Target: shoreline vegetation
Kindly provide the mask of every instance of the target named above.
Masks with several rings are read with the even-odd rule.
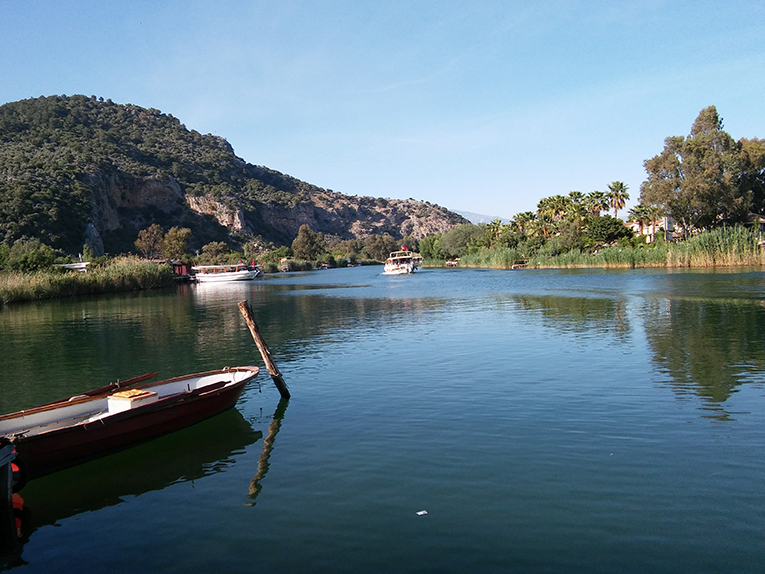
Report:
[[[10,271],[0,272],[0,309],[6,304],[19,302],[79,296],[155,289],[174,285],[175,281],[171,267],[167,264],[158,264],[132,257],[120,257],[86,272],[82,272],[54,269],[48,269],[32,272]]]
[[[447,260],[426,258],[421,266],[430,268],[448,266],[466,268],[509,269],[520,266],[526,269],[582,268],[617,269],[646,268],[683,268],[742,267],[765,266],[765,246],[757,233],[740,226],[734,226],[704,232],[682,241],[633,246],[621,244],[602,247],[592,252],[575,249],[561,253],[540,253],[527,259],[520,250],[499,246],[471,252],[459,258],[456,265],[447,265]]]
[[[459,258],[458,266],[464,268],[509,269],[523,260],[525,269],[553,269],[592,268],[607,269],[748,267],[765,266],[765,248],[757,233],[740,226],[707,231],[680,242],[636,246],[608,246],[589,254],[578,249],[556,254],[539,254],[526,260],[518,250],[504,247],[484,248]],[[32,272],[8,271],[0,272],[0,308],[10,303],[68,297],[144,290],[168,287],[177,283],[169,264],[158,264],[135,257],[119,257],[97,265],[86,273],[49,269]],[[316,262],[293,260],[287,271],[303,271],[317,268]],[[446,267],[446,260],[426,259],[422,267]],[[279,269],[269,266],[266,271],[279,273]],[[383,263],[366,260],[358,264]]]
[[[525,259],[519,251],[511,248],[497,247],[467,254],[459,259],[459,267],[509,269],[520,261],[525,261],[525,269],[560,268],[593,268],[616,269],[645,268],[677,268],[692,267],[697,268],[765,266],[765,251],[758,234],[739,226],[734,226],[701,233],[683,241],[651,245],[629,246],[618,245],[603,247],[591,253],[576,249],[564,253],[552,254],[541,254]],[[425,261],[424,266],[435,266],[433,261]]]

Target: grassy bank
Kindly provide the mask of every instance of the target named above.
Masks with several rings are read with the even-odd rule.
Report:
[[[166,265],[158,265],[132,258],[118,258],[101,267],[97,267],[85,273],[69,271],[52,270],[29,273],[5,272],[0,274],[0,305],[16,302],[85,295],[159,288],[172,285],[174,281],[170,267]]]
[[[606,247],[590,252],[577,250],[551,255],[543,252],[527,259],[527,268],[650,268],[760,266],[765,265],[765,250],[759,244],[759,235],[742,227],[731,227],[718,229],[700,234],[685,241],[634,247]],[[508,248],[495,248],[466,255],[460,259],[459,267],[510,269],[515,261],[526,260],[522,252]]]

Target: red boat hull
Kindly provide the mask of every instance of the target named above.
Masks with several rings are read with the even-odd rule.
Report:
[[[247,381],[245,380],[228,386],[171,396],[143,406],[88,423],[70,426],[42,434],[17,437],[12,441],[16,448],[17,457],[28,480],[111,453],[194,424],[234,407]]]

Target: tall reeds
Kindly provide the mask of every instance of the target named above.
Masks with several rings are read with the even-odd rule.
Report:
[[[667,266],[672,267],[756,266],[765,264],[765,252],[757,234],[741,226],[721,228],[694,236],[686,241],[671,245],[667,258]]]
[[[134,258],[117,258],[103,266],[97,267],[85,273],[72,271],[47,270],[34,273],[20,273],[14,272],[0,273],[0,303],[6,304],[15,302],[125,291],[133,291],[157,288],[172,285],[174,281],[170,267],[166,265],[159,265]]]
[[[629,247],[619,246],[605,247],[589,253],[578,249],[550,256],[543,250],[536,256],[529,258],[526,268],[635,268],[757,266],[765,265],[765,248],[761,245],[758,234],[744,227],[725,227],[702,233],[685,241],[645,246]],[[485,249],[460,258],[459,266],[504,269],[510,269],[515,262],[524,258],[518,250],[505,248]]]
[[[461,267],[490,268],[499,269],[511,269],[514,263],[524,259],[521,253],[517,250],[505,247],[499,247],[492,249],[488,249],[484,248],[477,252],[468,254],[460,258],[459,265]]]
[[[696,267],[751,266],[765,265],[765,251],[759,242],[759,235],[741,226],[725,227],[702,233],[684,241],[651,246],[627,247],[607,247],[590,254],[578,251],[573,251],[548,258],[536,258],[529,261],[529,267],[599,267],[603,268]]]
[[[662,267],[666,266],[666,258],[667,250],[665,246],[658,246],[649,248],[643,247],[622,247],[615,246],[602,248],[592,253],[574,250],[551,257],[536,257],[529,260],[528,267],[547,268],[613,268]]]

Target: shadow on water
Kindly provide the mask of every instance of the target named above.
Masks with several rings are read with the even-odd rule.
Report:
[[[20,493],[14,495],[14,526],[11,531],[17,535],[17,540],[4,540],[0,554],[0,571],[26,564],[21,555],[24,547],[36,530],[74,516],[122,503],[126,498],[160,490],[177,483],[192,481],[224,471],[235,463],[234,456],[243,453],[247,447],[262,438],[262,432],[254,430],[239,411],[235,408],[193,426],[112,455],[31,481]],[[260,492],[259,482],[264,478],[268,469],[268,458],[273,448],[273,440],[286,410],[287,401],[282,400],[277,408],[257,473],[252,482]],[[254,498],[250,485],[250,497]]]

